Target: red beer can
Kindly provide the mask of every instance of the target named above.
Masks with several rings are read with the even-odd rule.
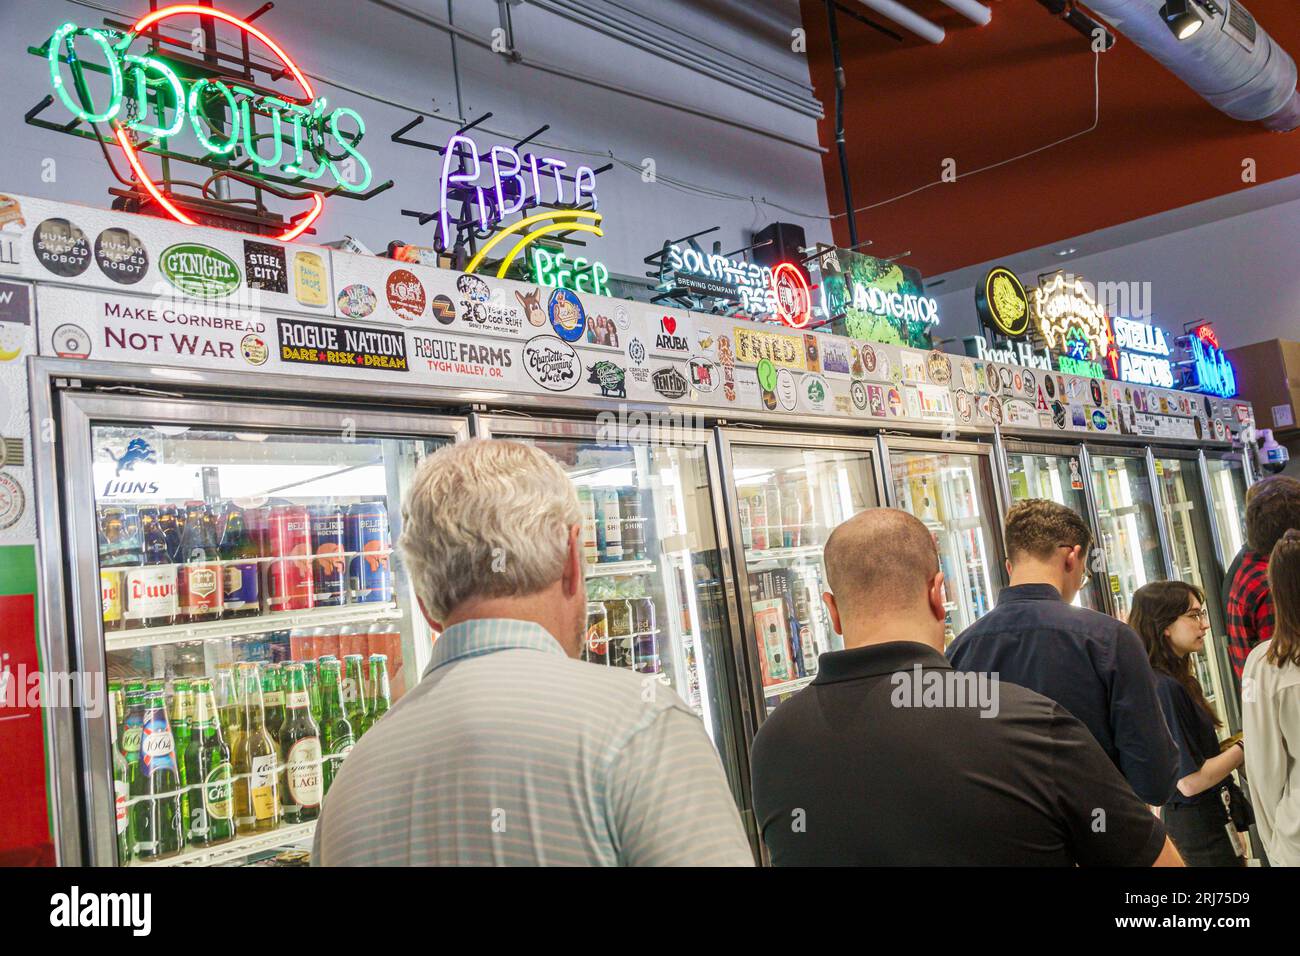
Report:
[[[311,557],[310,519],[307,507],[293,505],[275,506],[271,512],[268,525],[268,549],[271,555],[266,586],[268,612],[311,609],[314,605],[314,592]]]

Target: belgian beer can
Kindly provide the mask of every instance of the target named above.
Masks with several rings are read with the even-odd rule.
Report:
[[[349,565],[348,580],[352,601],[360,603],[393,601],[393,587],[390,563],[391,542],[387,508],[384,502],[365,502],[352,505],[347,514],[345,525],[345,542]]]
[[[314,598],[316,606],[337,606],[347,603],[347,578],[345,556],[344,511],[340,506],[324,505],[310,509],[310,525],[313,560],[313,578]]]
[[[285,505],[273,508],[270,515],[268,543],[272,559],[269,563],[267,587],[267,608],[270,612],[311,609],[314,605],[314,590],[312,580],[310,522],[308,510],[305,506]]]

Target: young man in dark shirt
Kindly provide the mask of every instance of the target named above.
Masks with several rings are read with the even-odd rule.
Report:
[[[1080,515],[1058,503],[1037,499],[1018,503],[1007,513],[1005,537],[1011,586],[1001,591],[997,607],[958,636],[946,654],[957,671],[997,673],[1001,680],[1029,688],[1059,703],[1087,727],[1139,796],[1153,806],[1163,805],[1175,790],[1179,757],[1158,701],[1155,678],[1140,639],[1126,624],[1098,612],[1069,604],[1087,581],[1092,535]]]
[[[943,657],[944,581],[932,535],[919,520],[901,511],[872,508],[836,528],[823,552],[830,591],[823,596],[834,630],[843,635],[845,650],[821,655],[816,680],[777,708],[758,730],[752,750],[753,799],[763,839],[775,865],[1182,865],[1159,820],[1141,803],[1083,725],[1046,697],[983,675],[957,674]]]

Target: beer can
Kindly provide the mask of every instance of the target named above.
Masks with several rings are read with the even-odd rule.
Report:
[[[601,555],[603,561],[611,562],[624,560],[624,551],[622,537],[622,520],[620,512],[620,496],[616,489],[611,488],[603,491],[604,546]]]
[[[641,495],[638,489],[631,487],[618,491],[619,506],[622,518],[622,538],[623,556],[625,560],[644,560],[646,556],[645,523]]]
[[[308,510],[305,506],[285,505],[272,508],[269,525],[269,549],[273,557],[269,564],[267,587],[267,608],[269,612],[311,609],[314,605],[314,593],[312,581],[310,523]]]
[[[652,634],[656,632],[656,612],[654,600],[648,597],[630,599],[633,632],[637,634]]]
[[[654,632],[638,634],[633,640],[632,645],[633,660],[632,668],[641,674],[658,674],[662,670],[657,637]]]
[[[124,611],[124,571],[107,569],[100,571],[101,597],[103,627],[105,631],[118,630],[123,627]]]
[[[608,665],[608,616],[605,606],[598,602],[592,602],[587,604],[587,627],[582,658],[590,662],[602,665]]]
[[[749,512],[751,524],[751,539],[753,550],[765,550],[769,548],[767,521],[766,499],[763,493],[760,491],[750,496],[750,503]]]
[[[349,564],[349,584],[352,600],[358,603],[391,602],[394,597],[390,560],[391,542],[387,508],[384,502],[367,502],[351,505],[347,515],[345,525],[345,541]]]
[[[631,602],[625,599],[603,601],[607,613],[608,641],[608,662],[610,666],[631,669],[633,665],[632,644],[632,615]]]
[[[313,578],[314,600],[316,606],[337,606],[347,603],[347,579],[345,559],[345,536],[344,532],[345,516],[342,508],[333,504],[310,508],[310,525],[313,560]]]
[[[582,542],[584,559],[587,564],[597,564],[599,559],[599,551],[597,531],[596,505],[589,488],[579,489],[578,495],[583,517],[582,528]]]

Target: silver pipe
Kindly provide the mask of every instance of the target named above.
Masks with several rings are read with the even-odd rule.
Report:
[[[946,34],[943,28],[922,17],[895,0],[858,0],[863,4],[912,33],[934,44],[940,44],[944,39]]]
[[[986,25],[990,22],[992,14],[990,8],[975,0],[941,0],[942,3],[979,25]]]

